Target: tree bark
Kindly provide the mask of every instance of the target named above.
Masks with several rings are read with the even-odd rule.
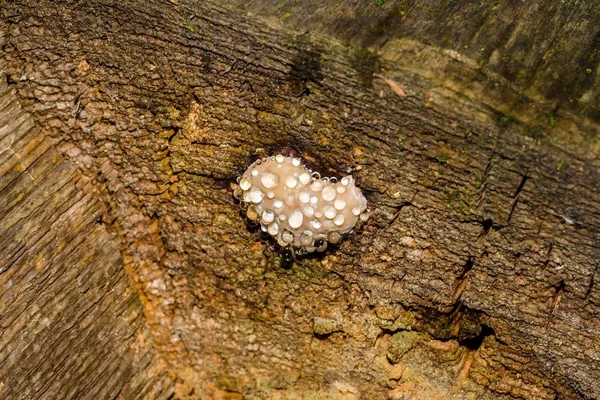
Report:
[[[519,3],[458,5],[454,2],[271,2],[129,1],[3,3],[0,96],[0,297],[0,394],[8,398],[247,398],[587,399],[600,397],[599,147],[600,60],[598,5],[543,5]],[[365,228],[322,256],[299,258],[289,270],[281,267],[275,245],[247,227],[231,197],[231,184],[257,156],[281,152],[300,155],[325,176],[352,173],[368,198],[372,216]]]

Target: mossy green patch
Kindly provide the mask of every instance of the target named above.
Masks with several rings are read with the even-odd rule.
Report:
[[[400,331],[392,336],[389,347],[388,348],[387,357],[390,362],[394,364],[398,363],[405,354],[412,349],[429,338],[427,334],[413,331]]]
[[[555,127],[557,122],[557,107],[549,112],[548,117],[549,124],[551,127]]]

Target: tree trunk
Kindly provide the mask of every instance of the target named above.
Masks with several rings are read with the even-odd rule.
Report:
[[[0,389],[1,398],[354,399],[587,399],[600,397],[600,203],[598,166],[600,109],[600,7],[593,2],[544,5],[516,2],[363,1],[347,4],[331,0],[234,2],[93,0],[85,1],[2,3],[0,71]],[[368,199],[372,217],[363,229],[323,255],[299,258],[289,270],[282,267],[274,244],[247,227],[231,197],[231,185],[256,157],[279,153],[300,155],[324,175],[339,176],[351,172]]]

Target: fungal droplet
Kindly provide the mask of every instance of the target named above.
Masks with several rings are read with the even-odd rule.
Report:
[[[334,203],[334,207],[335,209],[340,211],[344,209],[346,205],[346,203],[344,199],[340,198],[337,198]]]
[[[330,201],[334,200],[337,194],[337,193],[334,187],[332,186],[327,186],[323,188],[322,193],[322,198],[326,201]]]
[[[295,188],[297,185],[297,179],[293,176],[288,176],[285,181],[286,186],[289,188]]]
[[[250,206],[247,211],[247,217],[252,221],[254,221],[258,220],[259,216],[255,206]]]
[[[235,200],[239,200],[242,194],[242,191],[238,185],[234,190],[233,192],[233,196]]]
[[[289,218],[288,222],[289,224],[292,229],[296,229],[300,227],[302,225],[303,221],[303,215],[300,209],[295,209],[292,213]]]
[[[250,189],[251,185],[251,182],[249,178],[247,177],[243,177],[239,183],[240,188],[245,191]]]
[[[279,178],[278,176],[274,174],[269,172],[264,172],[261,177],[260,180],[263,186],[268,189],[272,189],[278,186],[279,182]]]
[[[327,245],[327,241],[322,238],[319,238],[315,241],[314,246],[318,252],[322,252],[326,249]]]
[[[298,198],[302,203],[308,203],[310,200],[310,194],[307,192],[304,191],[299,193]]]
[[[308,246],[312,244],[313,240],[312,236],[312,232],[308,231],[306,231],[302,233],[300,237],[300,242],[302,246]]]
[[[315,180],[311,183],[310,188],[311,190],[315,192],[319,192],[323,189],[323,185],[321,180]]]
[[[325,210],[324,214],[327,219],[334,219],[334,218],[336,215],[336,211],[333,207],[329,206],[328,206]]]
[[[309,205],[308,205],[304,207],[304,213],[307,217],[311,218],[313,217],[315,213],[314,208]]]
[[[279,231],[279,225],[276,223],[278,222],[274,222],[270,224],[267,229],[268,233],[272,236],[276,236]]]
[[[309,174],[305,172],[305,173],[300,174],[299,178],[298,178],[300,182],[304,185],[308,184],[310,182],[311,178]]]
[[[294,252],[292,246],[286,246],[281,249],[280,255],[284,264],[284,268],[290,268],[294,258]]]
[[[292,232],[286,229],[285,228],[282,232],[281,237],[284,242],[290,244],[288,243],[292,243],[294,236]]]
[[[244,193],[244,201],[245,201],[257,204],[262,202],[264,197],[264,193],[257,187],[255,187],[250,190]]]
[[[271,223],[274,220],[275,216],[273,212],[269,210],[265,210],[262,215],[262,222],[267,225]]]
[[[337,244],[341,239],[341,236],[339,232],[335,231],[331,231],[328,235],[328,241],[333,244]]]
[[[360,217],[359,217],[362,222],[366,222],[368,219],[370,215],[369,210],[365,209],[360,215]]]

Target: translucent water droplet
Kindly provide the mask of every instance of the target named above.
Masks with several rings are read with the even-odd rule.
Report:
[[[279,226],[275,221],[268,226],[267,230],[270,235],[275,236],[278,234],[279,230]]]
[[[263,192],[257,187],[255,187],[250,190],[244,193],[244,200],[248,202],[251,202],[256,204],[261,203],[264,197],[264,192]]]
[[[285,159],[286,158],[282,155],[280,154],[276,156],[275,159],[278,163],[282,163]]]
[[[283,247],[287,246],[287,243],[284,242],[280,234],[279,236],[278,234],[277,239],[277,244],[281,247]]]
[[[324,214],[327,219],[334,219],[334,216],[335,218],[337,213],[336,211],[333,207],[329,206],[325,208]]]
[[[281,237],[284,242],[290,244],[288,243],[292,243],[294,236],[292,232],[286,229],[285,228],[282,232]]]
[[[343,214],[337,214],[334,219],[333,221],[335,225],[340,226],[344,224],[345,218]]]
[[[368,209],[365,209],[360,215],[359,217],[361,221],[365,222],[369,219],[370,215],[370,213]]]
[[[311,245],[313,241],[312,232],[308,231],[306,231],[302,233],[300,237],[300,242],[302,246],[307,246]]]
[[[297,182],[298,183],[296,178],[292,176],[288,176],[286,179],[285,184],[288,188],[294,188],[297,186]]]
[[[233,192],[233,197],[237,200],[239,200],[242,194],[242,190],[238,186]]]
[[[316,249],[316,251],[321,252],[325,251],[325,250],[327,247],[327,241],[322,238],[318,238],[315,242],[314,245]]]
[[[337,244],[341,239],[341,236],[339,232],[335,231],[331,231],[328,235],[328,241],[333,244]]]
[[[322,198],[326,201],[330,201],[334,200],[337,194],[336,189],[332,186],[328,186],[324,187],[321,194]]]
[[[340,211],[344,209],[346,205],[346,201],[344,199],[340,198],[337,198],[334,203],[334,207],[335,209]]]
[[[251,182],[249,178],[248,177],[244,177],[240,180],[239,185],[240,183],[240,188],[245,191],[250,189],[251,185]]]
[[[279,183],[279,177],[276,175],[270,172],[264,172],[261,176],[260,180],[262,184],[265,188],[270,189],[277,187]]]
[[[289,218],[288,222],[289,224],[292,229],[296,229],[300,227],[302,225],[303,221],[303,215],[300,209],[295,209],[292,213]]]
[[[307,192],[304,191],[299,193],[298,198],[300,202],[305,204],[309,202],[310,200],[310,194]]]
[[[265,210],[262,215],[262,222],[267,225],[271,223],[274,219],[275,218],[275,214],[273,212],[269,210]]]
[[[255,221],[258,220],[259,216],[259,215],[255,207],[254,206],[250,206],[247,211],[247,216],[251,221]]]
[[[286,246],[284,247],[283,247],[280,253],[281,256],[283,261],[288,263],[293,261],[294,256],[294,252],[292,247],[290,246]]]
[[[311,218],[314,216],[315,212],[314,208],[309,205],[306,205],[303,210],[305,215],[310,218]]]
[[[299,178],[298,178],[300,182],[304,185],[308,184],[310,182],[311,178],[309,174],[305,172],[305,173],[300,174]]]

